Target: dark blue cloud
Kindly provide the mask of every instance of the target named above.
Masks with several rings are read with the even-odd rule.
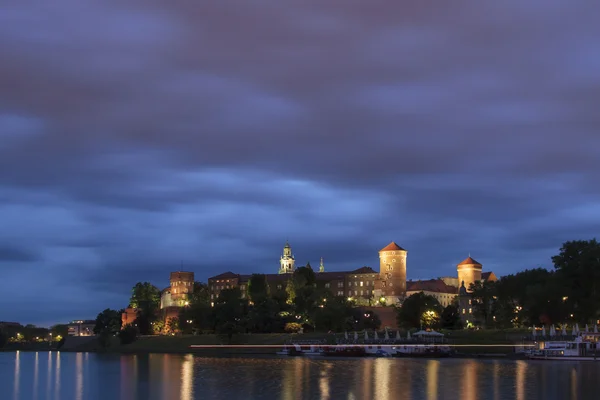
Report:
[[[299,263],[316,265],[322,255],[329,270],[378,265],[377,250],[393,240],[408,249],[408,276],[416,279],[450,275],[468,252],[499,275],[538,265],[551,267],[550,258],[565,240],[593,237],[600,223],[597,149],[600,144],[600,59],[597,55],[598,6],[535,1],[429,3],[345,1],[343,6],[314,2],[236,1],[205,4],[135,0],[81,5],[75,0],[60,0],[47,7],[21,0],[0,11],[0,209],[0,266],[6,278],[0,281],[0,302],[14,305],[3,309],[2,318],[43,323],[93,317],[103,307],[125,307],[133,283],[147,280],[166,287],[170,271],[181,267],[195,271],[199,280],[226,270],[245,272],[276,272],[282,245],[289,238]],[[31,301],[32,293],[48,293],[48,302]]]

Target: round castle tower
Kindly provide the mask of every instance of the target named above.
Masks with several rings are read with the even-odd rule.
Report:
[[[481,264],[469,256],[469,257],[461,262],[457,265],[458,281],[462,283],[463,282],[466,289],[468,291],[471,284],[482,279],[482,264]]]
[[[399,298],[405,297],[406,293],[406,263],[407,251],[399,246],[394,242],[391,243],[379,251],[380,265],[380,269],[379,273],[381,281],[381,291],[382,295],[385,299],[387,304],[395,304],[399,302]]]

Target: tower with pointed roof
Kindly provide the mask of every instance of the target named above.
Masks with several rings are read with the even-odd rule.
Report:
[[[280,265],[279,274],[293,273],[295,269],[295,260],[292,251],[291,247],[287,241],[283,249],[283,253],[280,259]]]
[[[406,265],[407,251],[399,246],[394,242],[391,243],[379,251],[380,265],[379,273],[380,283],[381,297],[385,298],[386,304],[395,304],[405,297],[406,293]]]
[[[320,260],[319,273],[321,273],[325,272],[323,257],[321,257]]]
[[[457,265],[458,281],[464,283],[464,286],[468,291],[471,284],[477,281],[481,281],[482,277],[482,264],[474,260],[470,255],[468,257]]]

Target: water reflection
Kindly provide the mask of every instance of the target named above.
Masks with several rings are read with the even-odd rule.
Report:
[[[465,360],[356,359],[338,360],[295,358],[206,358],[189,355],[119,355],[39,352],[0,353],[0,398],[24,400],[39,399],[110,400],[149,400],[238,399],[301,399],[308,398],[331,399],[450,399],[535,399],[540,398],[574,399],[597,393],[597,378],[600,374],[600,364],[555,363],[549,362]]]
[[[16,351],[15,355],[14,378],[14,390],[13,388],[14,395],[14,399],[18,399],[19,397],[20,385],[20,351]]]
[[[516,400],[525,400],[525,393],[526,377],[525,377],[527,366],[527,362],[523,361],[516,361]]]
[[[383,400],[388,400],[392,398],[394,394],[390,391],[390,376],[391,372],[390,370],[392,365],[388,359],[382,358],[377,358],[375,361],[375,370],[374,374],[376,391],[376,398]]]
[[[75,400],[82,400],[83,398],[83,354],[81,353],[76,353],[75,374]]]
[[[465,400],[476,400],[478,395],[477,388],[477,368],[479,364],[476,360],[465,360],[463,372],[463,377],[461,390],[462,392],[462,398]]]
[[[56,355],[55,374],[55,398],[56,400],[60,400],[61,399],[60,394],[60,386],[61,380],[60,382],[61,364],[61,353],[57,351]]]
[[[181,393],[180,400],[192,400],[194,392],[193,389],[193,370],[194,364],[193,357],[190,353],[190,355],[186,355],[181,368]]]
[[[427,396],[428,400],[437,400],[438,396],[438,377],[440,362],[436,360],[429,360],[427,368]]]

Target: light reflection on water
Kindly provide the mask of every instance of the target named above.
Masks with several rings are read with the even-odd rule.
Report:
[[[386,359],[351,359],[339,360],[296,358],[207,358],[190,355],[114,355],[48,352],[18,352],[14,353],[0,353],[0,398],[19,400],[56,400],[69,399],[80,400],[121,399],[125,400],[262,399],[380,399],[459,399],[464,400],[487,399],[568,399],[595,398],[600,389],[600,363],[505,361],[457,359],[434,360]]]

